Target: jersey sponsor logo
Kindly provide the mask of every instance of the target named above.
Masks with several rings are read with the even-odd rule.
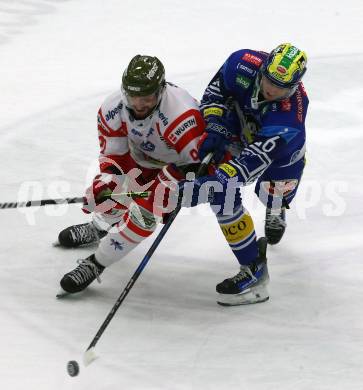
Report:
[[[301,123],[303,123],[303,102],[302,95],[299,89],[296,91],[297,107],[297,113],[296,113],[298,121]]]
[[[237,75],[235,80],[236,82],[236,84],[240,85],[242,88],[247,89],[251,84],[251,82],[253,81],[246,77],[241,75]]]
[[[159,115],[158,115],[164,126],[167,126],[169,121],[167,117],[160,111],[159,110]]]
[[[240,70],[252,76],[255,76],[257,73],[257,71],[250,68],[241,63],[238,63],[237,66],[237,70]]]
[[[237,175],[237,170],[232,166],[226,163],[224,163],[217,168],[225,172],[229,177],[233,177]]]
[[[242,56],[242,60],[246,60],[245,61],[257,66],[260,66],[262,63],[262,59],[250,53],[246,53]]]
[[[164,134],[165,139],[170,142],[175,150],[179,153],[188,145],[192,143],[196,145],[197,141],[197,137],[200,137],[205,127],[204,121],[200,111],[194,108],[191,108],[180,115],[173,121],[165,131]]]
[[[169,138],[171,142],[176,143],[184,134],[184,133],[197,126],[196,118],[193,116],[189,116],[178,126],[170,133]]]
[[[223,114],[223,110],[221,108],[215,107],[211,107],[203,110],[204,117],[206,117],[210,115],[222,116]]]
[[[140,147],[144,150],[149,152],[153,152],[155,150],[155,146],[152,142],[148,141],[143,141],[140,145]]]
[[[142,133],[136,129],[134,128],[132,128],[131,131],[131,133],[137,136],[142,137]]]
[[[114,119],[115,117],[121,110],[123,106],[122,103],[119,103],[119,105],[113,109],[108,111],[106,115],[105,116],[106,121],[109,121]]]

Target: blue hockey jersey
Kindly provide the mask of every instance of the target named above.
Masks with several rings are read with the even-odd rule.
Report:
[[[277,101],[266,101],[260,91],[261,67],[269,54],[263,52],[246,49],[242,49],[231,54],[227,60],[212,79],[205,91],[201,103],[201,110],[207,123],[222,124],[227,127],[230,144],[234,157],[230,163],[238,170],[241,180],[246,183],[254,181],[258,177],[271,165],[285,167],[294,164],[304,158],[305,148],[305,120],[308,104],[308,98],[301,81],[293,95],[283,100]],[[237,145],[241,147],[237,149],[232,147]]]

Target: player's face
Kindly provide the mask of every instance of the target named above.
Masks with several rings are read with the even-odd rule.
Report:
[[[158,98],[157,94],[154,93],[154,94],[146,96],[133,96],[135,97],[128,96],[128,101],[134,113],[135,118],[138,119],[143,119],[147,117],[154,109],[158,102]]]
[[[280,100],[290,95],[291,90],[287,88],[282,88],[275,85],[268,79],[264,76],[262,76],[261,83],[261,91],[263,96],[265,100],[270,101]]]

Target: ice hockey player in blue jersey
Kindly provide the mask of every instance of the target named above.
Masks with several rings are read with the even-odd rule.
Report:
[[[201,102],[201,109],[206,122],[206,130],[200,141],[199,156],[201,160],[210,152],[214,152],[214,160],[219,165],[212,176],[206,176],[196,180],[196,184],[200,187],[208,182],[214,181],[214,192],[209,198],[213,210],[216,214],[219,225],[228,243],[240,265],[240,272],[233,277],[225,280],[217,285],[218,303],[225,305],[239,305],[266,301],[269,297],[266,285],[269,279],[266,261],[266,250],[267,242],[273,245],[279,242],[286,228],[285,211],[294,197],[300,182],[304,167],[305,141],[305,120],[308,104],[308,99],[301,80],[306,71],[306,53],[289,43],[284,43],[275,48],[270,54],[260,51],[245,49],[232,53],[211,81],[206,89]],[[255,192],[266,207],[265,236],[257,240],[252,219],[242,203],[240,187],[256,181]]]

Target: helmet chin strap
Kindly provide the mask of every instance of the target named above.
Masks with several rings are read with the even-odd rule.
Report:
[[[155,107],[155,108],[159,106],[160,103],[166,88],[166,82],[164,81],[163,85],[162,85],[157,93],[158,99],[157,98],[157,103]]]
[[[258,99],[261,87],[261,79],[262,81],[261,73],[259,73],[256,78],[255,81],[253,92],[251,98],[251,107],[254,109],[258,109],[259,104],[266,102],[264,101],[258,102]]]

